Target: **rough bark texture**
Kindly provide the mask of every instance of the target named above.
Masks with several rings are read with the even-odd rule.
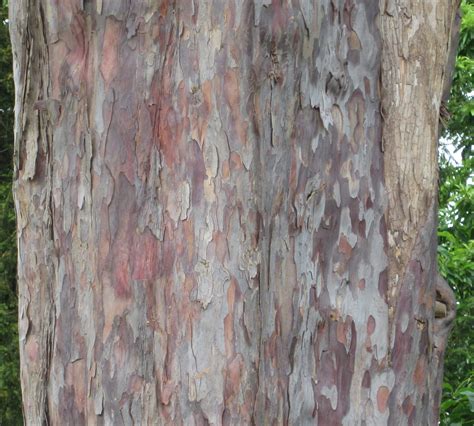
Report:
[[[436,152],[439,111],[456,8],[453,0],[319,0],[177,0],[173,1],[77,0],[19,0],[10,3],[16,86],[16,198],[19,246],[20,332],[23,396],[26,424],[230,424],[411,425],[436,424],[444,346],[454,311],[453,296],[436,271]],[[436,298],[447,309],[435,319]]]
[[[443,359],[447,336],[455,315],[455,303],[453,293],[437,271],[436,259],[437,195],[438,190],[437,157],[438,128],[442,98],[446,91],[445,82],[451,82],[452,65],[448,64],[450,54],[455,48],[451,42],[456,41],[460,23],[455,20],[459,2],[431,2],[403,0],[397,1],[385,0],[379,26],[383,35],[381,84],[383,129],[382,142],[384,153],[384,180],[388,200],[387,227],[388,278],[384,290],[389,310],[389,326],[390,364],[395,373],[393,388],[389,396],[390,424],[396,424],[402,419],[412,424],[437,424],[443,372]],[[434,311],[437,302],[446,308],[446,313],[436,318]]]

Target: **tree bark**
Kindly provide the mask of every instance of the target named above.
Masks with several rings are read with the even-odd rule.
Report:
[[[9,3],[16,89],[15,184],[19,250],[19,310],[23,400],[26,424],[40,424],[313,424],[326,425],[437,424],[444,349],[456,306],[451,292],[436,271],[437,140],[439,111],[444,84],[449,78],[446,63],[454,45],[456,1],[352,0],[173,0],[148,1],[102,0],[19,0]]]

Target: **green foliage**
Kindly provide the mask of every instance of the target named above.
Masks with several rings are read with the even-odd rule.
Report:
[[[474,0],[463,0],[461,7],[463,14],[459,47],[450,100],[447,107],[452,115],[444,135],[461,155],[462,160],[459,165],[452,160],[446,144],[440,151],[439,239],[438,258],[440,271],[454,289],[458,303],[456,323],[448,345],[445,363],[445,372],[441,410],[441,425],[474,425],[474,341],[473,337],[474,319],[474,204],[473,169],[474,162],[472,150],[474,135]]]
[[[0,181],[3,183],[11,174],[11,164],[13,156],[13,111],[14,91],[12,67],[12,52],[9,37],[7,21],[8,15],[6,3],[0,1]]]
[[[13,83],[10,45],[7,20],[8,15],[6,3],[1,1],[0,6],[0,425],[19,425],[23,424],[21,406],[21,395],[19,379],[19,355],[17,321],[16,259],[15,215],[11,190],[13,147]]]
[[[453,426],[458,425],[463,425],[465,426],[474,424],[474,419],[473,415],[474,411],[474,375],[472,374],[459,384],[457,388],[453,388],[449,383],[445,383],[443,387],[443,392],[445,397],[441,405],[441,424],[448,424]]]
[[[472,150],[474,139],[474,98],[472,94],[474,91],[474,0],[463,0],[461,4],[462,17],[458,51],[450,99],[448,105],[448,109],[452,115],[445,133],[454,144],[457,150],[461,150],[464,158],[472,157]],[[446,156],[446,150],[442,150],[443,155]]]
[[[460,424],[465,425],[474,423],[468,423],[468,419],[474,419],[474,411],[469,403],[469,399],[462,392],[474,391],[474,341],[473,336],[474,314],[474,252],[473,225],[474,189],[472,185],[472,159],[465,159],[462,165],[457,166],[441,161],[441,169],[443,173],[440,191],[440,214],[438,258],[440,271],[454,289],[458,303],[456,323],[448,345],[445,363],[445,380],[443,402],[441,407],[443,424],[450,425]]]

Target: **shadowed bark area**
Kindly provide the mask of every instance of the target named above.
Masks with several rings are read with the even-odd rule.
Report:
[[[77,0],[17,0],[10,7],[16,89],[15,186],[19,245],[20,337],[23,396],[26,424],[312,424],[327,425],[436,424],[444,348],[455,305],[449,289],[437,276],[435,228],[438,118],[454,24],[454,0],[425,2],[352,0],[177,0],[173,1]]]

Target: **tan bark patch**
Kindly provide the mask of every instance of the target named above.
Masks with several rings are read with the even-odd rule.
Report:
[[[388,400],[390,392],[390,390],[385,386],[380,386],[377,391],[377,404],[378,410],[382,413],[386,411],[387,407]]]

